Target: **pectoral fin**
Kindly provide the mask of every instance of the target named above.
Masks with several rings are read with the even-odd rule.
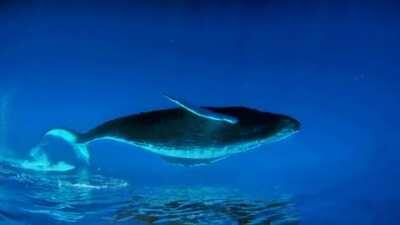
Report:
[[[195,106],[172,97],[165,95],[165,97],[179,106],[191,113],[192,113],[197,116],[208,119],[212,120],[219,121],[227,122],[231,124],[236,124],[238,121],[238,119],[232,116],[218,113],[212,111],[207,109]]]

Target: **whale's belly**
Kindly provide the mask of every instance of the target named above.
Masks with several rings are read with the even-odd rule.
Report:
[[[122,138],[114,137],[103,137],[95,140],[110,140],[118,142],[127,144],[141,148],[153,153],[163,156],[178,158],[195,159],[208,159],[223,158],[236,153],[244,152],[257,147],[264,143],[263,140],[247,142],[238,143],[221,146],[215,146],[211,145],[207,147],[203,146],[196,146],[194,145],[182,147],[177,147],[170,145],[167,143],[157,143],[155,144],[151,143],[137,142],[126,140]]]

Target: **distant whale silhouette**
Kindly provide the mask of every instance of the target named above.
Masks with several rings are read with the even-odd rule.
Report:
[[[86,146],[97,140],[107,139],[125,143],[141,148],[158,155],[169,162],[189,166],[208,164],[220,160],[237,153],[244,152],[268,142],[275,142],[288,137],[300,130],[300,122],[288,116],[256,110],[244,107],[198,107],[174,98],[165,96],[180,107],[147,112],[115,119],[104,123],[87,132],[82,134],[66,129],[51,129],[44,135],[59,137],[71,144],[81,158],[88,162],[90,156]]]

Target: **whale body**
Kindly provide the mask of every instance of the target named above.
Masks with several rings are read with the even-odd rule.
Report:
[[[237,153],[248,151],[265,143],[278,141],[286,138],[300,130],[300,124],[297,120],[285,115],[261,111],[245,107],[198,107],[167,96],[167,98],[179,106],[175,108],[152,111],[114,119],[104,123],[84,133],[78,133],[67,129],[57,128],[47,131],[46,136],[53,136],[61,138],[72,144],[79,157],[88,162],[89,158],[88,145],[94,141],[107,139],[125,143],[135,146],[156,154],[169,162],[188,166],[205,165],[220,160]]]

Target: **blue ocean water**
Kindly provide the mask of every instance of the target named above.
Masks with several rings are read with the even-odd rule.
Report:
[[[399,141],[399,91],[400,5],[394,1],[361,2],[357,1],[238,1],[119,1],[113,2],[1,1],[0,6],[0,218],[0,224],[285,224],[328,225],[335,224],[398,225],[400,198]],[[184,167],[171,164],[138,148],[110,141],[97,142],[90,145],[91,160],[89,166],[78,159],[69,145],[61,140],[48,139],[41,146],[43,133],[54,127],[64,127],[83,132],[109,119],[152,110],[175,107],[163,97],[164,93],[181,97],[194,104],[204,106],[246,106],[265,111],[285,113],[301,121],[303,130],[290,138],[204,166]]]

